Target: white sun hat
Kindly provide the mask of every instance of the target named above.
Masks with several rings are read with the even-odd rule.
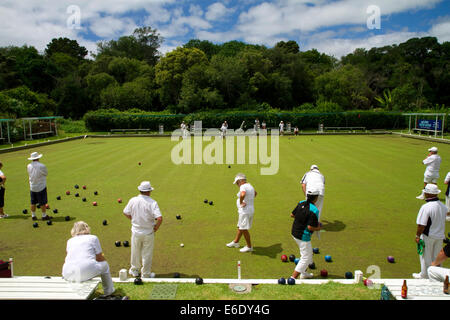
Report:
[[[245,174],[241,173],[237,174],[234,180],[233,184],[236,184],[238,180],[246,180],[246,178]]]
[[[142,192],[144,192],[153,191],[154,189],[151,185],[149,181],[144,181],[138,186],[138,190]]]
[[[436,195],[440,193],[442,191],[438,189],[437,185],[433,184],[429,183],[431,184],[427,184],[423,190],[424,193]]]
[[[44,155],[37,153],[39,152],[35,152],[31,153],[30,158],[27,159],[29,160],[35,160],[39,159]]]
[[[316,165],[312,165],[310,169],[311,170],[315,169],[319,169],[320,168]]]
[[[437,147],[433,147],[427,150],[430,152],[437,152],[438,150],[438,148]]]
[[[308,190],[307,192],[307,196],[309,195],[313,196],[316,195],[320,195],[320,191],[317,189],[313,189],[315,190]]]

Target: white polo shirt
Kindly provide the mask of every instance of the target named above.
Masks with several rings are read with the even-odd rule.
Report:
[[[148,235],[154,232],[155,219],[156,219],[162,216],[157,202],[150,197],[141,194],[137,196],[130,199],[126,207],[124,208],[123,213],[131,216],[132,229],[131,229],[134,234],[143,235]]]
[[[67,263],[73,263],[84,262],[90,260],[96,261],[96,255],[101,253],[102,251],[98,237],[94,235],[79,235],[68,239],[66,249],[67,255],[65,261]]]
[[[0,169],[0,177],[3,176],[4,176],[4,174]],[[0,186],[3,186],[4,185],[4,181],[1,181],[0,184]]]
[[[237,194],[237,202],[236,202],[238,210],[239,213],[248,214],[253,214],[254,212],[254,208],[255,190],[251,184],[250,183],[246,183],[242,185],[241,184],[239,192]],[[240,195],[242,191],[245,191],[245,196],[243,201],[246,203],[246,207],[241,207],[240,200]]]
[[[302,178],[301,183],[302,184],[306,184],[306,192],[319,190],[321,196],[324,196],[325,184],[325,179],[323,175],[321,174],[319,170],[315,169],[308,171]]]
[[[426,166],[425,174],[434,175],[438,175],[439,173],[441,161],[442,161],[440,156],[436,154],[432,154],[432,155],[423,160],[423,164],[427,165]]]
[[[45,189],[46,187],[46,177],[48,173],[46,166],[38,161],[34,161],[29,164],[28,163],[27,170],[29,175],[29,179],[30,189],[33,192],[39,192]]]
[[[416,224],[426,226],[424,234],[432,238],[437,239],[445,239],[445,229],[446,217],[448,209],[439,199],[434,201],[429,201],[420,208],[417,218]]]

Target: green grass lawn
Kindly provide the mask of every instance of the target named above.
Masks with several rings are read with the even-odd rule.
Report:
[[[377,288],[367,288],[362,284],[352,285],[327,282],[329,283],[318,285],[307,285],[305,284],[292,286],[288,285],[253,285],[250,292],[246,293],[237,293],[232,290],[229,285],[223,284],[205,284],[201,286],[193,284],[177,284],[175,300],[380,300],[381,289]],[[126,295],[132,300],[149,300],[154,286],[164,284],[146,283],[140,286],[132,284],[115,284],[116,294],[122,295]],[[103,291],[101,287],[95,292],[94,297],[101,295]]]
[[[278,174],[270,176],[260,176],[260,165],[176,165],[171,162],[171,151],[176,143],[167,138],[92,138],[3,154],[0,159],[4,164],[3,170],[8,177],[5,210],[11,217],[0,221],[0,259],[15,258],[15,275],[60,276],[65,256],[65,247],[74,221],[85,220],[91,227],[92,233],[98,236],[114,278],[122,268],[129,268],[130,248],[115,248],[114,241],[130,240],[130,221],[121,214],[129,198],[138,194],[137,187],[142,180],[150,180],[155,189],[151,196],[158,201],[164,218],[163,224],[156,235],[153,268],[158,277],[171,277],[175,271],[184,277],[223,278],[237,278],[236,261],[241,260],[243,278],[272,278],[288,277],[293,271],[294,263],[281,263],[280,256],[300,253],[290,234],[292,220],[289,215],[297,202],[304,199],[299,181],[312,164],[317,164],[326,178],[326,191],[322,221],[325,232],[321,233],[321,240],[313,236],[313,247],[320,247],[320,254],[313,256],[317,269],[312,271],[317,277],[321,269],[326,268],[331,278],[343,278],[346,271],[362,270],[366,276],[375,275],[367,269],[373,265],[378,266],[381,278],[411,278],[411,273],[419,271],[420,265],[414,241],[417,213],[423,202],[415,198],[423,186],[423,160],[429,147],[437,144],[442,158],[440,188],[445,192],[443,180],[450,167],[450,149],[447,145],[386,135],[382,136],[320,136],[280,137],[280,164]],[[49,167],[48,192],[51,209],[58,208],[52,227],[39,220],[39,228],[33,229],[30,214],[22,214],[23,209],[29,209],[29,189],[26,168],[29,155],[33,150],[45,154],[41,161]],[[251,233],[255,251],[249,255],[224,246],[235,236],[237,219],[236,200],[237,187],[231,183],[237,172],[244,172],[258,193],[255,203],[255,217]],[[75,197],[74,184],[87,185],[87,190],[78,190],[80,197]],[[385,258],[389,255],[395,256],[396,263],[390,265]],[[214,201],[213,207],[202,203],[205,198]],[[333,257],[333,263],[324,262],[325,254]],[[63,220],[68,214],[71,218],[70,223]],[[101,225],[104,219],[108,220],[108,226]],[[94,200],[100,204],[96,207],[91,205]],[[121,198],[125,201],[119,205],[117,198]],[[65,195],[66,190],[72,191],[70,196]],[[182,216],[181,220],[175,219],[177,214]],[[55,200],[60,194],[62,201]],[[443,266],[450,267],[448,260]]]

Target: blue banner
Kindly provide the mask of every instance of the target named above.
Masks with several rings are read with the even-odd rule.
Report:
[[[436,120],[418,120],[417,127],[419,129],[435,130],[436,128]],[[437,123],[437,129],[439,132],[442,128],[442,120],[438,120]]]

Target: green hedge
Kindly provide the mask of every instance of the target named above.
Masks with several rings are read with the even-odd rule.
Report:
[[[273,127],[278,127],[279,122],[282,120],[286,123],[290,122],[292,127],[298,126],[300,130],[317,129],[320,122],[326,127],[366,127],[366,129],[388,129],[388,130],[408,128],[408,117],[403,116],[401,112],[383,112],[365,111],[321,113],[278,112],[268,111],[253,112],[247,111],[209,112],[200,112],[187,115],[179,114],[175,115],[171,114],[139,112],[135,110],[125,112],[106,110],[97,110],[86,114],[84,118],[87,128],[93,132],[104,132],[113,129],[151,129],[157,132],[160,124],[164,125],[165,131],[170,131],[179,128],[181,122],[184,121],[189,124],[193,124],[196,121],[202,121],[203,128],[219,128],[224,121],[227,121],[230,129],[235,129],[240,127],[242,121],[245,121],[245,128],[251,128],[257,117],[261,122],[265,121],[268,128]],[[446,128],[448,131],[448,119],[446,119]]]

